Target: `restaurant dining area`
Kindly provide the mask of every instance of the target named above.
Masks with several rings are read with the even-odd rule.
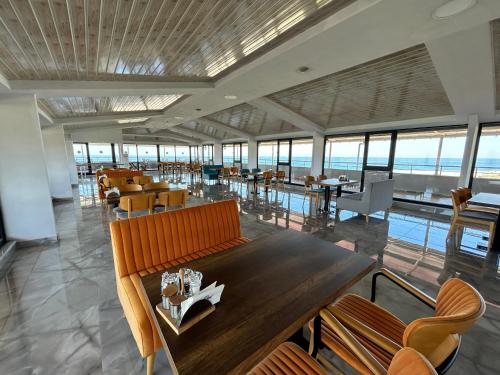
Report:
[[[499,374],[500,359],[500,3],[496,0],[271,0],[248,1],[190,0],[74,0],[0,1],[0,374],[129,374],[372,375]]]

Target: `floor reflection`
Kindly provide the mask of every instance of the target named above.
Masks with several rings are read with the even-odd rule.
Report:
[[[74,203],[56,203],[55,210],[60,241],[18,250],[9,270],[0,283],[0,373],[16,374],[33,373],[45,374],[62,373],[116,373],[139,374],[145,371],[116,296],[113,264],[108,227],[109,222],[114,219],[112,211],[103,207],[98,199],[95,180],[87,177],[75,191]],[[249,238],[256,238],[284,230],[294,230],[309,233],[347,249],[374,258],[379,267],[387,267],[402,275],[433,296],[448,277],[459,277],[469,282],[481,292],[488,304],[485,316],[464,338],[460,355],[450,374],[495,374],[500,364],[500,321],[499,254],[483,250],[486,232],[474,229],[461,229],[448,238],[451,210],[396,205],[387,213],[381,212],[370,216],[369,223],[356,213],[345,211],[336,216],[334,201],[330,215],[318,214],[299,187],[288,187],[284,190],[266,192],[261,187],[256,195],[251,186],[236,180],[224,184],[206,183],[189,175],[166,177],[153,172],[155,182],[167,178],[174,186],[186,187],[193,192],[187,205],[204,204],[224,199],[235,199],[239,202],[242,233]],[[384,285],[380,295],[380,303],[407,321],[431,313],[416,301],[403,297],[399,291],[390,285]],[[355,292],[369,297],[370,278],[366,277],[353,288]],[[166,356],[158,355],[156,371],[170,373]]]

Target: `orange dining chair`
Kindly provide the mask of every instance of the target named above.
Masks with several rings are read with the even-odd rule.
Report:
[[[161,182],[156,182],[145,184],[143,187],[144,191],[147,191],[159,189],[165,189],[169,188],[169,183],[166,181],[159,181]]]
[[[268,170],[263,172],[262,178],[263,179],[259,180],[259,184],[262,184],[265,190],[267,193],[272,186],[273,173],[272,170]]]
[[[151,176],[134,176],[133,179],[134,183],[140,185],[144,185],[148,184],[153,183],[153,177]]]
[[[155,199],[155,193],[148,193],[146,194],[142,194],[127,196],[120,197],[119,205],[114,211],[116,214],[118,219],[123,219],[141,216],[151,214],[153,213],[153,207]]]
[[[289,342],[285,342],[280,345],[250,371],[247,375],[326,375],[328,372],[314,359],[296,344]],[[427,359],[415,350],[411,348],[404,348],[398,351],[393,358],[389,367],[387,370],[379,364],[373,356],[334,317],[331,325],[336,324],[339,335],[343,335],[353,349],[357,351],[364,362],[373,369],[369,374],[382,375],[436,375],[436,372]],[[336,367],[327,363],[321,362],[325,367],[330,367],[333,373],[341,373]]]
[[[315,199],[315,208],[317,211],[319,204],[320,200],[320,196],[323,192],[324,194],[324,189],[320,188],[315,188],[314,186],[315,180],[314,176],[305,176],[304,179],[304,191],[303,206],[305,202],[305,198],[308,196],[311,203],[313,196]]]
[[[336,322],[340,322],[362,345],[383,368],[387,369],[398,351],[405,347],[411,347],[426,357],[439,374],[444,373],[451,367],[457,357],[462,334],[469,330],[484,313],[485,309],[484,299],[471,285],[457,278],[451,278],[442,285],[436,299],[429,296],[392,272],[386,269],[382,269],[373,275],[371,301],[354,294],[347,294],[321,311],[320,317],[309,323],[311,331],[310,352],[315,358],[318,353],[318,347],[320,342],[361,374],[373,374],[374,369],[362,360],[358,352],[350,346],[345,334],[340,334]],[[374,303],[376,295],[376,281],[378,276],[383,276],[436,311],[433,315],[417,319],[407,324],[391,313]]]
[[[167,208],[180,206],[184,208],[186,203],[186,196],[188,195],[188,191],[185,189],[181,189],[177,190],[173,190],[168,192],[163,192],[158,194],[158,203],[155,208],[155,212],[160,212],[167,211]]]
[[[141,185],[135,184],[126,184],[118,186],[117,185],[118,190],[122,193],[129,192],[139,192],[143,190],[143,188]]]
[[[276,176],[272,179],[272,184],[278,189],[281,187],[284,191],[285,185],[286,172],[283,170],[279,170],[276,172]]]

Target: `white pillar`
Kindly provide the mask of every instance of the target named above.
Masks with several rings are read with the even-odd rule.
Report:
[[[468,125],[463,157],[460,174],[458,181],[458,187],[467,187],[469,183],[473,165],[474,150],[478,141],[479,125],[479,119],[477,114],[468,116]]]
[[[250,169],[257,168],[257,141],[253,140],[249,140],[248,143],[248,167],[246,168]]]
[[[65,134],[65,140],[66,152],[68,172],[69,173],[70,181],[71,185],[78,185],[78,173],[75,160],[73,148],[73,144],[71,134]]]
[[[323,161],[324,147],[325,145],[324,136],[317,132],[313,132],[313,152],[312,159],[311,176],[317,176],[322,174]]]
[[[66,147],[63,127],[61,125],[56,127],[52,127],[42,130],[42,136],[44,144],[44,152],[48,176],[50,190],[52,198],[61,199],[73,198],[67,163]]]
[[[17,240],[55,239],[57,235],[43,146],[36,101],[34,95],[6,95],[0,97],[0,197],[7,238]]]
[[[214,164],[217,165],[222,165],[222,144],[220,143],[214,143],[213,148],[213,156]]]
[[[115,154],[117,164],[118,163],[123,163],[123,143],[117,143],[118,153],[118,155]]]

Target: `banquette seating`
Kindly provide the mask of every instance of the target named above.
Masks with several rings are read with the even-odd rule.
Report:
[[[96,171],[96,178],[99,194],[99,198],[101,201],[105,199],[105,192],[107,188],[101,181],[101,176],[106,176],[109,178],[118,178],[123,177],[127,179],[133,179],[134,176],[141,176],[145,173],[142,171],[133,171],[126,169],[105,169]]]
[[[145,298],[140,291],[140,278],[144,275],[157,272],[182,263],[223,251],[248,242],[241,234],[239,214],[236,201],[228,200],[211,204],[198,206],[112,222],[110,226],[118,296],[141,355],[148,360],[148,374],[152,371],[155,354],[161,347],[161,342],[149,312]]]

